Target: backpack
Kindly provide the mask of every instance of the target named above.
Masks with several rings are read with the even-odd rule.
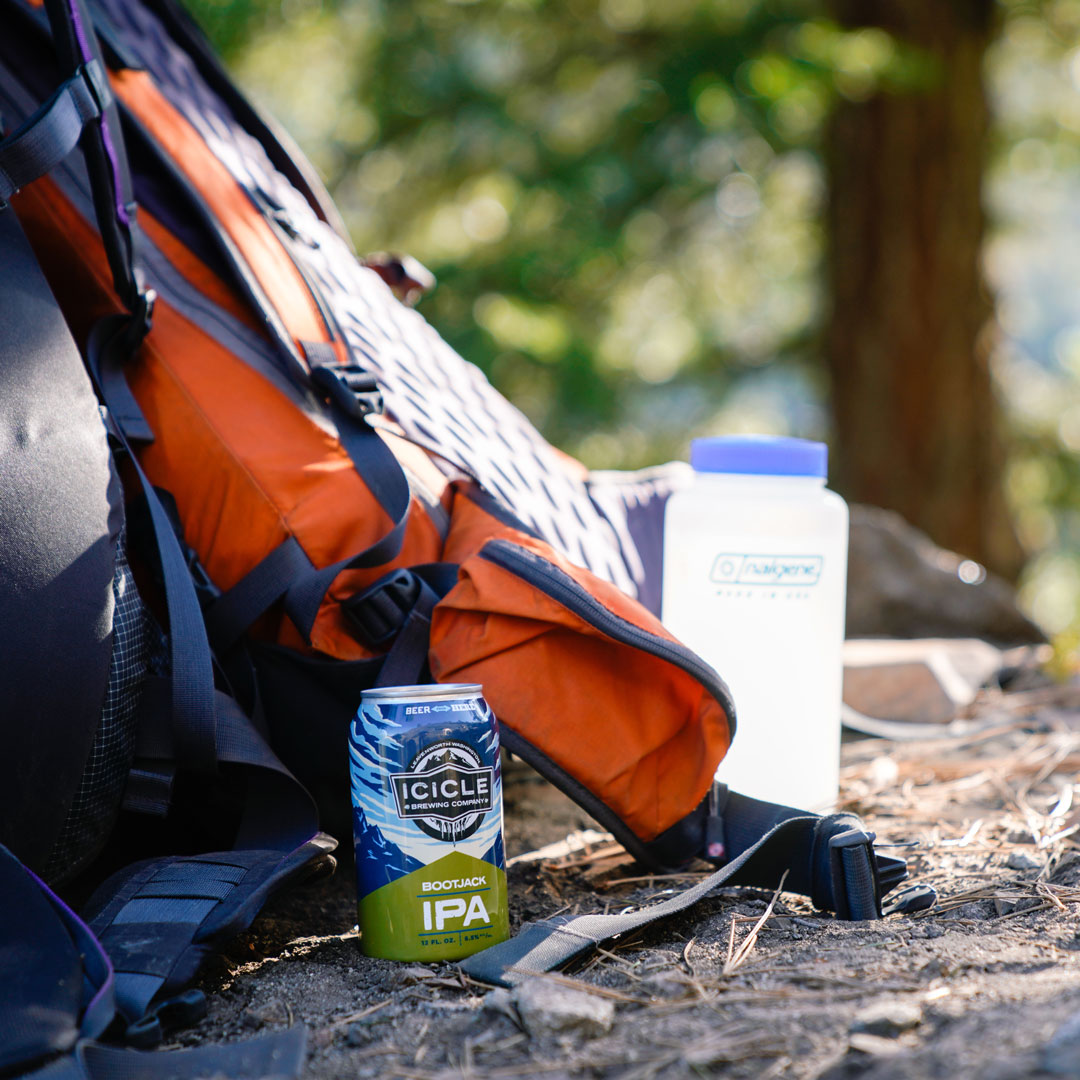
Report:
[[[734,709],[721,677],[664,630],[657,618],[663,504],[678,470],[594,477],[555,450],[350,249],[326,194],[291,146],[236,91],[186,14],[171,0],[0,0],[9,32],[0,38],[0,245],[0,344],[9,363],[2,376],[5,466],[0,491],[3,682],[19,687],[1,736],[18,752],[0,756],[0,836],[16,879],[23,864],[56,885],[94,861],[121,809],[159,821],[158,847],[180,846],[117,871],[81,909],[116,972],[113,994],[130,1042],[160,1033],[162,1012],[220,938],[248,924],[269,893],[326,862],[334,843],[318,828],[349,829],[345,734],[363,688],[433,680],[479,682],[500,723],[502,743],[579,802],[650,869],[670,869],[706,855],[724,869],[683,896],[686,904],[721,882],[775,884],[781,867],[792,870],[787,886],[848,917],[873,917],[904,872],[849,815],[815,816],[731,794],[712,780],[736,727]],[[508,965],[557,965],[589,943],[627,930],[625,915],[620,923],[543,924],[472,964],[481,977],[501,980]],[[35,1044],[39,1059],[103,1032],[100,1019],[64,1043]]]

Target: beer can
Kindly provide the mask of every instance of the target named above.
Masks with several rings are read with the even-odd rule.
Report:
[[[497,724],[478,684],[443,684],[378,688],[362,692],[361,705],[351,726],[349,745],[361,949],[366,955],[401,960],[457,960],[509,937],[502,817],[501,776]]]

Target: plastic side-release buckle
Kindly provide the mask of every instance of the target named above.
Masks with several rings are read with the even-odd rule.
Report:
[[[937,902],[937,891],[931,886],[924,884],[915,884],[895,894],[889,903],[883,906],[883,915],[902,914],[909,914],[929,909]]]
[[[386,648],[401,629],[420,596],[421,580],[408,569],[398,569],[385,576],[366,590],[343,601],[341,607],[352,632],[364,644],[376,649]]]
[[[855,921],[881,918],[881,886],[878,876],[877,861],[873,847],[875,834],[859,828],[852,828],[829,839],[829,854],[835,910],[840,919]]]
[[[313,384],[331,403],[335,404],[351,417],[361,420],[370,415],[383,413],[384,401],[374,376],[357,365],[314,366],[310,376]]]

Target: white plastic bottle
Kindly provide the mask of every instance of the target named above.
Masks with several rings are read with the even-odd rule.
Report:
[[[670,497],[665,515],[662,620],[668,629],[715,668],[731,689],[737,714],[737,735],[716,777],[744,794],[810,810],[832,807],[838,794],[841,691],[848,532],[848,507],[838,495],[826,489],[827,451],[824,444],[799,439],[763,436],[733,436],[693,440],[691,449],[694,483]]]

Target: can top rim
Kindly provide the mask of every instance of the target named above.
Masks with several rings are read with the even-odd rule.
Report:
[[[361,692],[361,701],[377,699],[403,699],[472,696],[482,694],[481,684],[448,684],[426,684],[369,688]]]

